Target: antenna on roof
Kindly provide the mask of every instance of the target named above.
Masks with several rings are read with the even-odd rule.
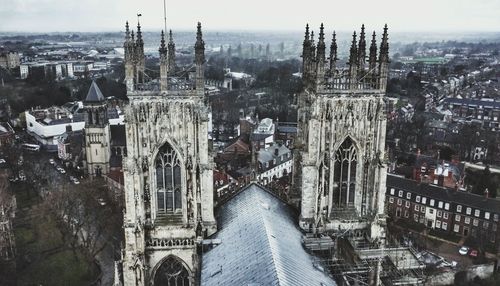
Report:
[[[163,4],[164,8],[164,30],[166,34],[167,32],[167,24],[166,9],[166,0],[163,1],[164,6]]]

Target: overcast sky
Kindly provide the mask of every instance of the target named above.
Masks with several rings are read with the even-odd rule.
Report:
[[[380,30],[386,21],[392,31],[485,31],[500,32],[500,0],[330,0],[167,0],[167,24],[169,28],[180,30],[193,29],[200,20],[206,30],[301,30],[307,21],[316,29],[323,21],[329,30],[333,29],[349,31],[356,29],[363,23],[371,30]],[[163,26],[163,0],[0,0],[0,31],[44,32],[67,31],[121,31],[126,20],[136,23],[136,13],[142,13],[141,22],[145,30],[160,30]]]

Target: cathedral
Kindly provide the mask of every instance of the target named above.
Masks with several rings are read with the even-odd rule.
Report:
[[[303,230],[316,233],[343,233],[347,232],[360,237],[367,237],[371,240],[382,242],[385,236],[384,202],[386,170],[384,161],[386,128],[385,95],[389,63],[387,26],[385,26],[379,50],[377,52],[376,35],[373,31],[368,56],[366,52],[367,46],[364,24],[359,35],[359,41],[354,31],[346,69],[338,66],[336,34],[333,33],[328,59],[326,54],[325,33],[321,24],[317,43],[314,39],[314,33],[306,27],[302,56],[303,60],[303,78],[304,90],[298,99],[298,137],[295,152],[294,189],[300,198],[301,215],[299,224]]]
[[[358,39],[354,32],[347,68],[338,67],[337,48],[334,32],[328,59],[326,55],[324,27],[320,27],[318,43],[307,26],[303,46],[303,76],[304,90],[298,98],[298,135],[294,156],[294,191],[300,199],[299,227],[292,207],[264,187],[252,182],[217,207],[217,223],[214,215],[213,178],[214,166],[209,138],[210,108],[206,100],[204,80],[205,50],[201,27],[198,22],[194,52],[195,76],[179,84],[179,79],[171,80],[175,66],[175,45],[170,31],[168,45],[162,31],[159,49],[160,61],[160,79],[150,79],[146,74],[144,46],[140,24],[134,34],[127,22],[125,36],[125,81],[129,102],[125,109],[126,147],[127,153],[123,160],[125,195],[123,263],[121,272],[123,285],[308,285],[337,285],[331,276],[319,266],[315,257],[306,250],[303,244],[305,233],[322,234],[346,233],[365,238],[376,245],[382,245],[385,238],[384,194],[385,190],[385,137],[386,119],[384,99],[389,59],[387,26],[384,30],[378,52],[374,31],[367,57],[364,25]],[[107,119],[98,117],[100,105],[89,100],[89,119],[104,137],[107,131],[100,126]]]
[[[212,159],[209,155],[208,127],[210,110],[204,99],[204,82],[205,46],[202,36],[201,24],[198,23],[195,48],[196,79],[192,82],[187,82],[180,87],[168,85],[168,51],[162,31],[159,51],[160,55],[160,80],[149,80],[145,75],[144,45],[140,24],[134,36],[127,23],[124,46],[125,54],[125,80],[129,102],[125,109],[127,155],[123,162],[125,190],[125,202],[124,227],[125,239],[123,265],[123,285],[194,285],[199,265],[198,244],[202,238],[213,234],[217,228],[213,212]]]

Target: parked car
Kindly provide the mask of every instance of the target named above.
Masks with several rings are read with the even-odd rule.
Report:
[[[6,160],[2,158],[0,158],[0,164],[5,164],[6,162]]]
[[[53,165],[55,164],[55,160],[51,158],[50,160],[49,158],[49,162],[52,166]]]
[[[73,180],[73,182],[75,185],[80,184],[80,181],[79,180],[75,178],[75,180]]]
[[[469,253],[469,256],[473,257],[477,257],[479,253],[478,250],[472,249],[471,249]]]
[[[470,248],[466,246],[462,246],[459,250],[459,254],[461,255],[465,255],[464,256],[468,254],[469,252],[469,250]]]
[[[100,198],[99,197],[98,202],[101,206],[105,206],[106,205],[106,201],[102,198]]]

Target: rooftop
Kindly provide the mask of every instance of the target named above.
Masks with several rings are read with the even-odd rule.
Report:
[[[452,202],[458,204],[496,213],[500,212],[500,200],[490,198],[462,191],[459,191],[435,185],[422,183],[390,174],[387,175],[387,186],[388,188],[392,187],[403,190],[409,191],[415,194],[419,194],[431,198],[447,202]]]
[[[212,238],[220,239],[221,244],[210,250],[203,255],[203,262],[201,272],[201,279],[204,285],[309,285],[313,286],[330,285],[337,285],[331,278],[317,266],[315,259],[305,251],[301,244],[302,234],[296,225],[294,213],[288,206],[276,197],[258,185],[252,184],[243,190],[218,209],[218,222],[221,228]]]

